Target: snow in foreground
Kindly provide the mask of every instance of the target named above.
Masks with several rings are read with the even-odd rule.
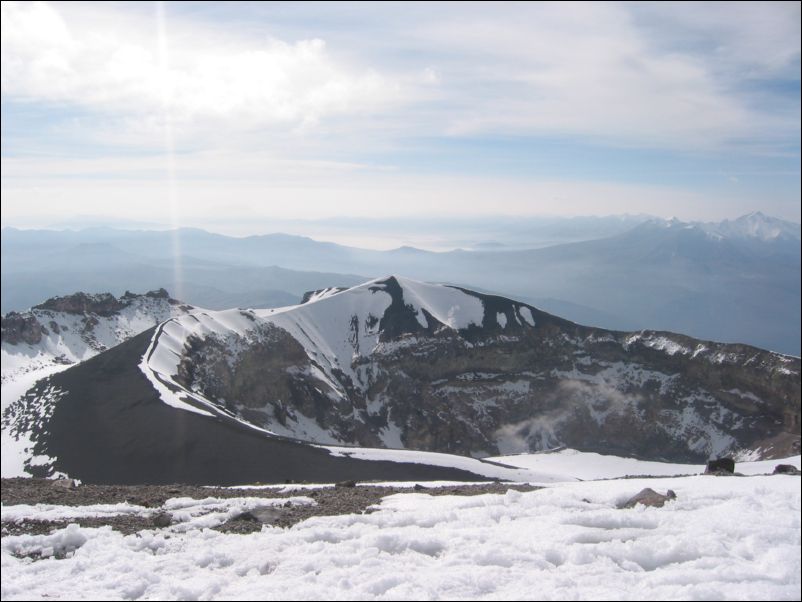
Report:
[[[194,599],[592,599],[800,599],[800,488],[798,476],[749,477],[693,477],[561,483],[540,491],[469,497],[433,497],[420,492],[387,496],[376,513],[312,518],[289,529],[268,528],[251,535],[227,535],[201,528],[180,532],[147,531],[124,537],[107,527],[95,529],[72,526],[53,535],[4,537],[2,543],[2,599],[93,599],[97,598]],[[676,490],[678,499],[662,508],[619,510],[614,506],[645,487]],[[13,556],[14,551],[32,552],[59,545],[76,548],[70,558],[35,560]]]

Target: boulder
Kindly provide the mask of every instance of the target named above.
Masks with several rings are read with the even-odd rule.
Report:
[[[773,474],[783,474],[798,475],[802,474],[799,469],[792,465],[788,464],[780,464],[775,466]]]
[[[706,474],[720,475],[733,474],[735,469],[735,461],[731,458],[726,457],[708,461],[705,473]]]
[[[172,523],[172,519],[169,513],[165,512],[158,512],[152,517],[151,521],[154,526],[160,528],[169,527]]]
[[[257,522],[263,524],[273,524],[285,513],[282,509],[274,506],[260,506],[234,516],[231,520],[236,520],[252,522]]]
[[[52,482],[52,486],[63,489],[73,489],[77,487],[76,483],[73,479],[65,478],[60,478]]]
[[[618,505],[618,509],[632,508],[639,504],[656,507],[662,507],[667,501],[676,499],[676,493],[672,490],[668,490],[665,495],[660,494],[650,488],[645,488],[628,500]]]

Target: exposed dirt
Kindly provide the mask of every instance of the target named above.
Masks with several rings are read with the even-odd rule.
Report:
[[[285,498],[296,496],[308,496],[315,500],[316,506],[279,506],[268,520],[246,513],[217,527],[222,532],[245,534],[261,530],[263,523],[281,527],[289,527],[310,517],[370,512],[370,507],[380,502],[383,497],[394,494],[415,492],[433,495],[476,495],[490,493],[504,493],[508,490],[531,491],[539,487],[528,485],[513,485],[502,483],[465,484],[443,487],[432,487],[421,484],[414,488],[370,485],[323,487],[283,492],[279,489],[234,489],[180,485],[151,485],[133,486],[81,485],[71,488],[65,487],[56,480],[16,478],[2,480],[2,505],[46,503],[73,506],[96,504],[112,504],[125,502],[156,509],[162,506],[167,499],[178,497],[201,499],[209,497],[226,498],[248,497]],[[84,527],[98,527],[107,525],[124,534],[132,534],[144,529],[158,529],[166,526],[164,513],[151,516],[126,515],[113,517],[72,519],[68,521],[45,521],[2,522],[2,535],[45,534],[74,522]]]

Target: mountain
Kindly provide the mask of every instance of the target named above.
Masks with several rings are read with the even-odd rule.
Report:
[[[700,338],[732,342],[742,342],[799,356],[802,326],[800,322],[801,268],[798,225],[782,222],[797,233],[765,240],[740,233],[723,234],[728,228],[726,223],[714,225],[687,223],[676,220],[651,220],[614,237],[529,251],[472,257],[472,270],[485,273],[481,281],[486,288],[497,290],[506,283],[509,293],[523,297],[559,299],[593,308],[601,318],[594,325],[631,329],[648,328],[681,332]],[[564,307],[551,307],[571,319],[581,319],[590,314],[576,312],[568,305]],[[524,271],[538,276],[527,282],[522,277]]]
[[[118,298],[108,293],[96,294],[79,293],[50,299],[23,313],[11,312],[2,317],[2,378],[4,385],[23,374],[51,367],[68,365],[85,360],[130,338],[170,318],[187,314],[196,308],[171,298],[165,289],[159,289],[143,294],[126,293]]]
[[[788,242],[792,244],[800,242],[800,225],[768,216],[758,211],[740,217],[734,220],[725,220],[719,223],[706,224],[702,226],[711,231],[725,237],[748,239],[777,243]]]
[[[274,456],[276,446],[317,444],[326,459],[336,445],[402,448],[478,456],[547,449],[563,445],[584,451],[611,452],[648,459],[702,461],[711,455],[734,454],[755,459],[799,454],[800,359],[747,346],[716,343],[665,332],[618,332],[580,326],[517,301],[457,287],[427,284],[392,275],[344,290],[333,288],[309,296],[305,304],[280,309],[203,311],[173,318],[105,353],[38,383],[3,413],[4,429],[30,441],[40,469],[109,482],[130,464],[137,477],[182,480],[199,477],[201,466],[209,467],[208,483],[237,477],[264,480],[298,478]]]
[[[2,317],[0,357],[2,361],[2,408],[4,412],[38,381],[97,355],[172,317],[184,315],[197,309],[172,298],[163,288],[143,294],[125,293],[118,298],[108,293],[94,294],[78,293],[50,299],[23,313],[11,312]],[[4,427],[2,433],[2,476],[15,476],[24,473],[24,463],[31,460],[31,443],[26,437],[14,436]]]
[[[129,289],[147,290],[165,288],[188,303],[216,310],[235,306],[250,307],[273,307],[296,303],[307,290],[335,285],[353,285],[366,280],[362,276],[316,271],[302,271],[285,269],[272,264],[269,255],[264,255],[264,265],[256,265],[251,261],[232,259],[229,254],[221,254],[216,260],[193,256],[170,247],[170,234],[157,232],[145,233],[118,232],[101,235],[95,232],[67,233],[44,231],[20,231],[7,228],[3,230],[2,311],[22,311],[46,297],[69,294],[76,290],[92,293],[106,291],[118,295]],[[203,254],[201,245],[197,249]]]
[[[605,328],[631,330],[648,328],[681,332],[698,338],[743,343],[796,355],[802,353],[800,225],[756,213],[736,219],[710,223],[645,218],[602,221],[563,220],[515,230],[515,244],[470,251],[433,252],[405,247],[391,251],[374,251],[281,234],[234,238],[191,229],[158,232],[97,229],[75,232],[3,230],[2,259],[3,310],[24,308],[42,298],[75,290],[110,290],[117,294],[130,287],[145,289],[163,287],[192,304],[213,308],[280,306],[308,290],[333,286],[352,286],[381,273],[402,273],[420,280],[447,282],[539,303],[565,318]],[[532,247],[541,246],[546,239],[575,241],[541,248],[525,248],[526,232],[531,232]],[[576,241],[581,234],[593,240]],[[102,268],[106,254],[111,265]]]

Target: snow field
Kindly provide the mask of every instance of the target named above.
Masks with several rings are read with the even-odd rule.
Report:
[[[386,497],[375,513],[313,518],[288,529],[268,528],[250,535],[227,535],[203,528],[179,532],[145,531],[124,537],[108,528],[86,529],[72,526],[48,536],[5,537],[2,545],[3,599],[59,598],[194,599],[663,599],[800,599],[800,490],[798,477],[785,476],[738,478],[694,477],[563,483],[534,492],[466,497],[405,493]],[[662,508],[615,509],[615,505],[647,486],[661,492],[673,488],[679,498]],[[12,555],[55,546],[66,540],[75,548],[70,558],[33,560]]]
[[[506,463],[503,456],[493,460],[507,465],[503,466],[463,456],[443,453],[409,450],[349,447],[317,446],[328,450],[333,456],[348,457],[365,460],[398,462],[403,463],[417,463],[435,466],[449,467],[463,470],[489,478],[542,484],[574,479],[566,474],[556,474],[544,471],[536,471],[526,467],[518,467]]]
[[[628,476],[668,476],[698,474],[705,472],[706,464],[686,464],[650,461],[589,452],[581,452],[570,448],[552,452],[498,456],[485,459],[511,466],[542,472],[567,475],[583,480],[591,480],[617,478]],[[771,474],[777,464],[790,464],[800,469],[802,456],[794,456],[789,458],[736,463],[735,471],[747,475]]]

